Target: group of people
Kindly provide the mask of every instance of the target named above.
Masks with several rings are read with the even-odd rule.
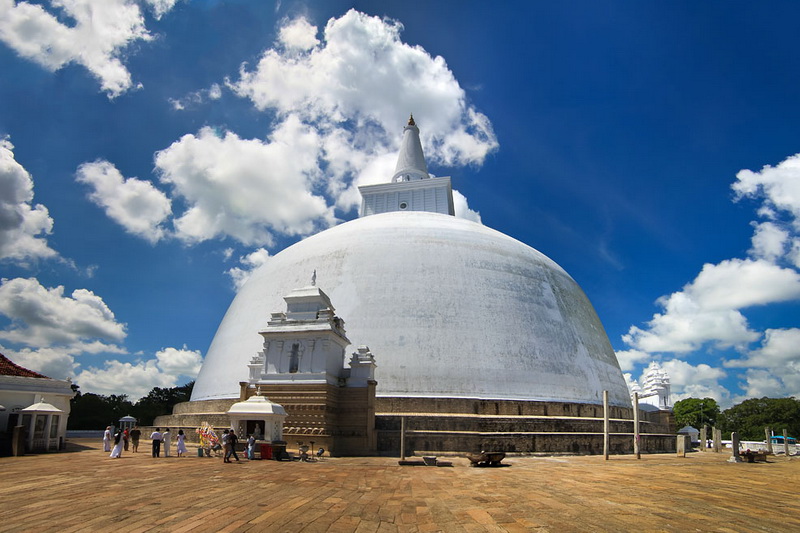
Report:
[[[118,429],[112,436],[112,427],[108,426],[104,432],[103,441],[105,452],[111,452],[110,458],[120,458],[123,450],[128,451],[130,445],[134,454],[138,451],[139,442],[141,434],[141,430],[136,426],[132,428]],[[114,444],[113,449],[111,445],[112,439]]]
[[[112,436],[112,427],[108,426],[103,435],[104,452],[110,452],[110,458],[120,458],[123,450],[128,451],[130,442],[133,453],[137,452],[142,431],[136,426],[130,429],[118,429]],[[171,442],[171,434],[168,427],[163,432],[157,427],[149,437],[152,442],[152,458],[160,457],[162,446],[165,458],[170,456]],[[221,440],[224,462],[230,464],[232,458],[239,462],[240,460],[236,450],[239,439],[233,429],[224,429]],[[187,452],[184,433],[182,429],[178,431],[176,447],[177,457],[183,457]],[[254,460],[256,439],[252,434],[248,436],[246,454],[247,459]],[[111,445],[113,439],[113,450]]]
[[[239,458],[236,452],[236,446],[238,442],[238,437],[233,429],[225,429],[223,433],[221,440],[224,453],[224,462],[229,463],[232,456],[238,462]],[[249,460],[255,460],[255,450],[256,440],[255,435],[251,434],[247,438],[246,458]]]
[[[151,433],[150,438],[152,442],[152,457],[156,458],[160,456],[161,449],[163,444],[165,458],[170,456],[171,442],[171,434],[168,427],[162,433],[159,428],[157,428]],[[182,429],[178,431],[176,448],[177,456],[180,457],[184,457],[187,451],[185,441],[185,435]]]
[[[103,439],[103,448],[105,452],[110,452],[110,458],[120,458],[123,451],[129,451],[129,444],[133,453],[137,453],[142,432],[137,425],[132,428],[117,429],[112,435],[112,426],[108,426],[104,432]],[[152,457],[159,457],[163,443],[164,457],[169,457],[171,445],[171,436],[168,428],[162,433],[158,427],[150,436],[152,443]],[[178,457],[185,456],[186,452],[185,435],[182,429],[178,431],[176,451]]]

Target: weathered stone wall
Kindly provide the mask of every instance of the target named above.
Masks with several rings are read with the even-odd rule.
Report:
[[[292,446],[299,442],[324,448],[336,455],[400,454],[400,417],[405,415],[407,423],[406,451],[409,455],[427,452],[456,453],[499,450],[507,452],[548,454],[555,453],[592,454],[603,452],[603,405],[533,402],[431,398],[374,398],[374,388],[352,389],[321,385],[279,385],[262,387],[262,392],[273,401],[284,406],[288,414],[284,427],[284,439]],[[230,427],[225,413],[236,400],[207,400],[175,405],[174,414],[156,419],[155,425],[184,430],[190,442],[196,441],[195,429],[204,421],[219,429]],[[669,452],[675,450],[675,430],[671,412],[640,412],[641,452]],[[633,431],[632,408],[610,407],[610,453],[629,453],[633,452]]]

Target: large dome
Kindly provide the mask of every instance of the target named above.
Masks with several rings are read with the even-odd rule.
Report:
[[[594,309],[576,282],[557,264],[533,248],[488,227],[449,215],[411,211],[377,214],[350,221],[303,240],[270,258],[239,291],[214,337],[193,390],[192,400],[239,397],[239,382],[248,380],[248,362],[261,349],[262,337],[257,333],[265,328],[271,312],[285,311],[284,296],[308,283],[315,270],[317,283],[330,297],[353,345],[366,344],[376,356],[377,397],[469,398],[601,404],[603,390],[608,390],[611,405],[631,407],[628,391],[609,340]]]

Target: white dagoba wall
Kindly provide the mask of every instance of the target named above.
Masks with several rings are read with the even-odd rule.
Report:
[[[483,225],[439,213],[400,211],[367,216],[336,226],[293,245],[268,260],[239,291],[215,335],[193,390],[192,401],[239,397],[239,382],[248,380],[248,362],[263,346],[260,334],[273,311],[284,308],[283,297],[297,287],[306,285],[316,269],[317,283],[336,304],[337,314],[346,321],[347,336],[356,344],[367,344],[379,354],[376,375],[378,397],[421,397],[602,403],[602,390],[608,390],[611,405],[631,407],[628,391],[609,340],[595,311],[580,287],[561,267],[535,249]]]

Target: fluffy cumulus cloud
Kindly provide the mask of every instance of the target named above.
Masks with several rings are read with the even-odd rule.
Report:
[[[775,167],[766,166],[760,171],[741,170],[732,186],[738,201],[753,200],[760,220],[754,221],[749,257],[727,259],[715,264],[706,264],[694,280],[680,290],[657,301],[662,310],[642,327],[632,326],[622,340],[633,350],[618,352],[622,354],[636,353],[658,358],[665,354],[683,354],[684,358],[702,349],[710,353],[718,353],[723,367],[731,369],[744,369],[740,377],[742,394],[732,394],[717,383],[713,372],[724,373],[721,368],[699,368],[677,359],[664,367],[676,383],[670,369],[678,373],[683,397],[706,394],[721,400],[727,398],[739,400],[755,396],[780,396],[800,394],[800,329],[769,328],[762,331],[752,326],[746,315],[753,307],[800,302],[800,154],[788,158]],[[735,357],[723,351],[735,347]],[[636,363],[646,360],[637,356]],[[753,347],[760,340],[761,347]]]
[[[728,375],[723,369],[705,364],[694,365],[679,359],[673,359],[661,363],[662,368],[669,375],[673,402],[682,399],[692,397],[696,398],[711,397],[722,403],[727,403],[730,398],[730,392],[719,382]]]
[[[53,222],[46,207],[40,204],[33,205],[33,179],[23,166],[15,160],[12,143],[6,138],[0,138],[0,260],[12,261],[22,263],[32,260],[56,257],[58,254],[47,244],[46,235],[52,231]]]
[[[2,353],[15,363],[25,368],[33,370],[53,379],[65,379],[73,376],[76,366],[74,352],[60,348],[43,348],[37,349],[25,348],[16,350],[0,345],[0,353]]]
[[[142,237],[153,243],[164,237],[167,233],[162,225],[168,218],[171,213],[171,203],[164,193],[155,188],[150,182],[132,178],[125,179],[112,163],[105,161],[97,161],[90,163],[85,163],[77,169],[76,180],[91,186],[90,200],[104,209],[107,215],[131,233]]]
[[[48,288],[43,286],[35,279],[16,278],[2,280],[0,287],[0,313],[10,319],[11,324],[0,332],[0,339],[36,348],[47,347],[54,345],[89,347],[96,341],[106,344],[120,343],[126,336],[125,325],[117,322],[113,313],[99,296],[86,289],[76,289],[69,295],[65,295],[63,286]]]
[[[615,352],[620,368],[624,372],[628,372],[634,370],[636,364],[641,363],[646,363],[650,361],[652,357],[649,353],[638,350],[620,350]],[[625,374],[629,376],[631,374]]]
[[[188,350],[185,346],[181,349],[166,348],[156,353],[156,358],[132,363],[109,360],[101,368],[91,367],[81,371],[75,377],[75,381],[82,389],[105,395],[126,393],[131,401],[136,401],[155,387],[172,388],[186,381],[179,378],[195,378],[202,363],[202,357],[199,351]]]
[[[187,242],[198,242],[219,237],[230,236],[247,245],[272,245],[274,233],[289,235],[307,234],[335,223],[333,208],[327,205],[325,198],[313,192],[320,176],[317,160],[321,151],[318,133],[295,117],[289,117],[266,141],[242,139],[232,132],[219,133],[207,127],[196,135],[188,134],[156,155],[156,166],[162,182],[172,187],[172,194],[188,207],[174,219],[176,235]]]
[[[0,314],[9,319],[10,325],[0,331],[0,351],[16,363],[56,379],[72,378],[83,390],[103,394],[129,394],[134,400],[154,387],[173,387],[196,376],[202,363],[202,355],[197,351],[181,348],[164,348],[149,359],[130,363],[109,359],[100,367],[90,366],[86,368],[80,359],[89,356],[105,357],[128,354],[122,343],[127,335],[125,325],[118,322],[110,309],[99,296],[86,289],[78,289],[66,296],[63,287],[47,288],[34,279],[17,278],[3,281],[0,285]]]
[[[156,154],[155,163],[159,179],[168,190],[166,195],[142,180],[124,178],[110,163],[100,161],[80,166],[78,179],[95,187],[91,198],[129,231],[154,242],[165,236],[163,225],[171,215],[174,236],[191,244],[213,239],[231,238],[249,246],[273,246],[277,237],[304,236],[336,224],[335,208],[349,213],[361,203],[357,186],[388,181],[393,173],[404,126],[411,111],[418,117],[428,162],[442,166],[479,165],[498,145],[489,120],[468,104],[465,93],[441,57],[433,57],[422,48],[401,42],[399,22],[368,16],[353,10],[339,18],[330,20],[322,33],[303,17],[281,22],[274,46],[265,51],[253,69],[243,64],[237,80],[226,80],[226,87],[275,118],[265,139],[241,138],[236,132],[205,127],[194,133],[187,134]],[[216,84],[170,102],[177,110],[222,97],[222,87]],[[480,222],[479,212],[469,208],[466,197],[455,192],[456,215]]]
[[[231,278],[237,291],[243,286],[250,277],[254,270],[266,263],[271,255],[267,250],[261,248],[253,252],[244,256],[240,257],[239,262],[244,267],[233,267],[226,272]]]
[[[358,185],[390,180],[391,173],[365,172],[373,161],[387,157],[392,164],[401,139],[402,127],[411,111],[417,118],[428,162],[444,166],[479,165],[498,145],[489,120],[467,103],[466,95],[443,58],[432,56],[422,48],[404,43],[401,39],[402,26],[399,22],[370,16],[351,10],[341,17],[330,19],[322,32],[303,18],[284,21],[275,46],[265,51],[255,66],[243,65],[238,79],[227,82],[236,94],[250,99],[258,109],[276,112],[279,121],[295,116],[316,130],[322,146],[321,167],[329,181],[328,189],[341,209],[350,209],[359,204]],[[385,164],[379,170],[386,172]]]
[[[133,42],[151,40],[152,36],[146,29],[140,3],[134,0],[51,0],[47,3],[17,2],[13,0],[0,0],[0,40],[21,56],[37,63],[47,69],[55,71],[71,63],[82,65],[100,82],[102,90],[112,98],[130,89],[133,85],[131,75],[123,63],[125,49]],[[176,0],[146,0],[146,4],[158,18],[171,9]]]

